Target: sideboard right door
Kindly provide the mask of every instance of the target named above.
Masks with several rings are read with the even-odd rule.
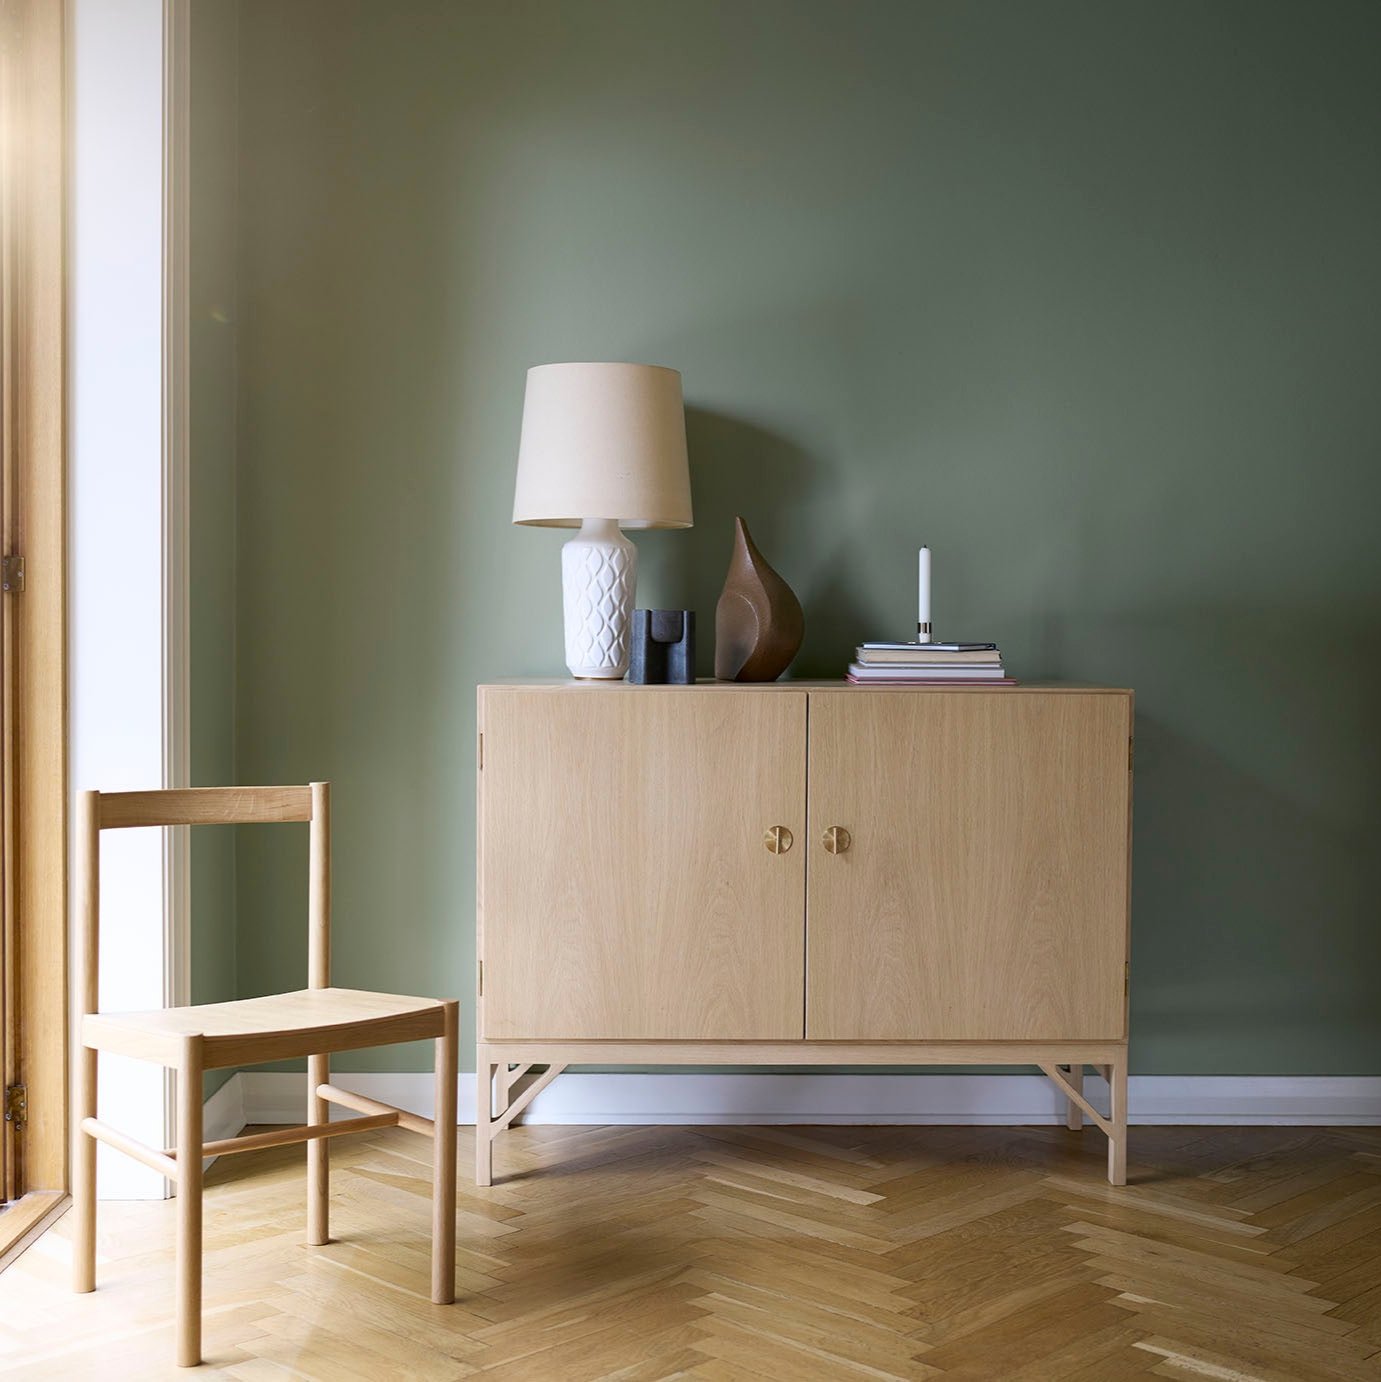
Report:
[[[822,1040],[1003,1040],[1120,1039],[1125,1035],[1128,856],[1130,696],[1125,693],[1022,690],[848,690],[810,692],[807,950],[807,1037]],[[834,854],[823,843],[831,826],[849,835],[833,834]]]
[[[804,866],[806,693],[789,691],[618,685],[481,690],[480,820],[481,1034],[483,1039],[800,1040],[804,1029]]]

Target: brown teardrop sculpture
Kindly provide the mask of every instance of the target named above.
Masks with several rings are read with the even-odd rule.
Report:
[[[741,516],[736,518],[733,555],[716,611],[715,677],[726,681],[772,681],[782,675],[800,648],[804,634],[804,619],[800,602],[785,581],[765,560],[754,543]]]

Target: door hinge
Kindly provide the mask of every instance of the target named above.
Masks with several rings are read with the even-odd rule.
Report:
[[[22,1128],[27,1123],[27,1088],[25,1084],[18,1083],[5,1088],[4,1115],[5,1121],[13,1123],[16,1129]]]
[[[477,991],[479,996],[483,996],[483,960],[477,962],[478,982],[478,987]]]
[[[1124,963],[1124,996],[1129,996],[1130,986],[1130,961]]]
[[[22,593],[25,588],[25,561],[22,555],[12,554],[0,558],[0,591],[13,594]]]
[[[478,736],[478,744],[477,759],[479,772],[483,770],[484,750],[484,736],[482,730]]]
[[[1134,740],[1129,737],[1128,752],[1128,766],[1129,772],[1132,771],[1134,763]]]

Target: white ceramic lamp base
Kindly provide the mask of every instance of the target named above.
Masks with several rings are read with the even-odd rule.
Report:
[[[615,520],[585,518],[579,531],[562,548],[563,596],[566,662],[571,673],[576,678],[617,679],[624,677],[629,663],[628,632],[635,588],[637,548],[623,536]]]

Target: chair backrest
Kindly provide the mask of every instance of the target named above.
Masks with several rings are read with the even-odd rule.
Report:
[[[106,829],[214,824],[309,822],[308,987],[327,987],[330,983],[330,783],[319,782],[298,786],[194,788],[108,793],[87,790],[78,794],[75,848],[76,874],[74,888],[79,935],[77,996],[82,1014],[98,1012],[99,934],[99,836]]]

